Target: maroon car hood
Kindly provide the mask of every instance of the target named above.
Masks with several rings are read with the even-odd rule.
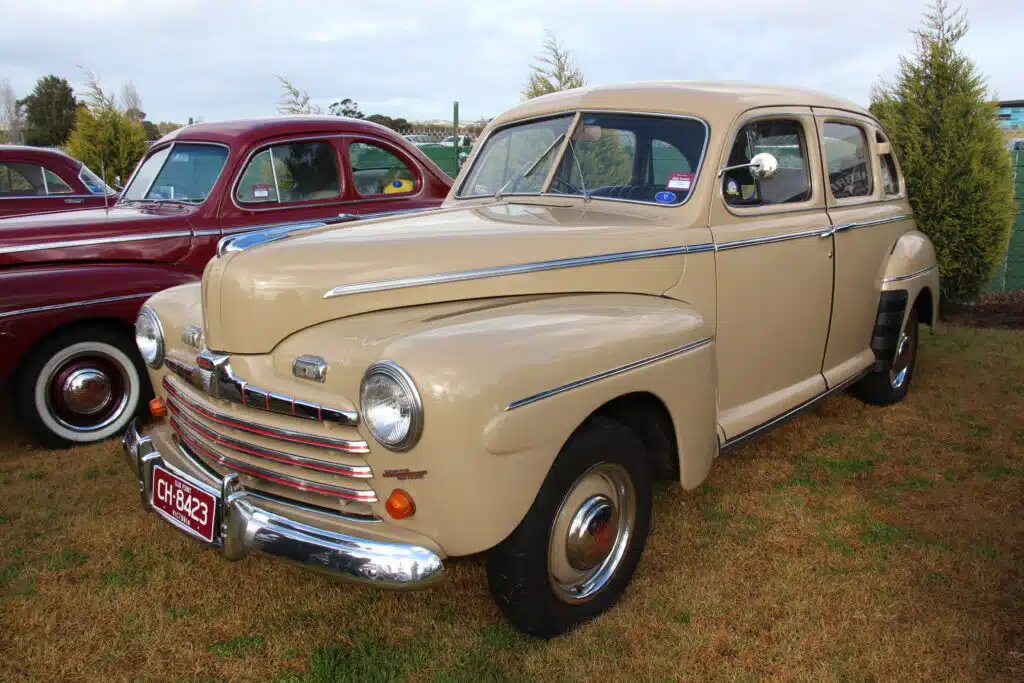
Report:
[[[181,258],[189,249],[194,208],[176,204],[146,205],[116,205],[108,209],[88,209],[0,218],[0,266],[26,263],[71,260],[138,260],[172,262]]]

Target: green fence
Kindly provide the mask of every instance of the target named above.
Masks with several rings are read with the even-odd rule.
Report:
[[[989,290],[995,292],[1015,291],[1024,290],[1024,149],[1011,152],[1014,164],[1014,186],[1018,212],[1015,217],[1008,249],[1004,260],[997,269]]]

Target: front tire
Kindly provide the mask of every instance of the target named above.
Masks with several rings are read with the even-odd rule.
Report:
[[[17,408],[24,425],[42,445],[52,448],[62,448],[101,441],[121,432],[138,411],[141,400],[148,389],[145,370],[131,340],[113,330],[96,327],[74,329],[45,341],[28,358],[20,374],[17,391]]]
[[[652,499],[652,470],[641,440],[627,427],[614,419],[595,417],[587,421],[562,448],[526,516],[508,538],[488,552],[486,561],[489,587],[500,609],[514,626],[533,637],[548,638],[560,635],[608,610],[620,598],[633,575],[644,548],[649,529]]]
[[[855,384],[852,391],[861,401],[878,406],[886,406],[902,401],[908,392],[916,363],[918,342],[919,324],[916,306],[911,309],[904,326],[900,333],[892,359],[883,369],[874,371]]]

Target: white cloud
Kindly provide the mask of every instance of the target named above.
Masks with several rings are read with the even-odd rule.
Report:
[[[851,3],[798,0],[775,0],[770,3],[727,3],[715,0],[589,0],[586,4],[553,0],[505,0],[498,2],[427,0],[395,7],[344,0],[295,0],[285,3],[262,0],[91,0],[51,0],[33,3],[5,3],[0,24],[0,76],[9,78],[20,95],[28,92],[36,79],[51,72],[68,78],[77,89],[83,81],[77,64],[95,71],[107,89],[116,90],[125,79],[134,81],[153,120],[268,115],[275,112],[280,92],[274,73],[284,74],[323,105],[348,96],[361,104],[364,111],[412,118],[448,117],[452,101],[459,100],[463,120],[495,115],[516,103],[545,29],[551,27],[573,52],[590,83],[661,79],[757,81],[816,88],[866,104],[872,84],[895,73],[898,55],[913,47],[909,30],[917,25],[925,3],[914,0],[861,0]],[[967,0],[972,29],[962,44],[1002,98],[1024,97],[1024,73],[1019,68],[1020,26],[1024,25],[1024,3],[993,0]]]

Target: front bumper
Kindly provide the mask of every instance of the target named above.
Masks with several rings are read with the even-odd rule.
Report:
[[[226,559],[240,560],[253,550],[280,557],[349,582],[391,589],[416,589],[429,587],[443,580],[443,567],[440,557],[428,548],[410,544],[365,539],[317,527],[260,507],[258,497],[240,488],[237,475],[229,474],[221,480],[220,490],[198,481],[166,462],[150,437],[142,436],[132,420],[122,440],[125,457],[137,476],[143,507],[159,515],[175,527],[203,543],[208,542],[194,535],[152,504],[153,467],[160,466],[217,498],[213,546],[221,548]]]

